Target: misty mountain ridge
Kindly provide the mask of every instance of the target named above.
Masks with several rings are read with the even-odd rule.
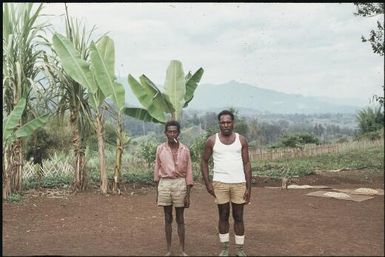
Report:
[[[302,114],[323,113],[355,113],[364,107],[356,101],[352,101],[350,105],[350,99],[336,99],[324,97],[304,96],[297,94],[290,94],[263,88],[258,87],[248,84],[235,81],[231,81],[221,84],[199,84],[194,93],[194,97],[185,110],[208,111],[213,111],[215,112],[232,107],[239,111],[242,114],[269,113],[292,114],[298,113]],[[120,79],[126,89],[126,106],[141,106],[129,87],[127,80]],[[157,87],[163,90],[162,86]]]

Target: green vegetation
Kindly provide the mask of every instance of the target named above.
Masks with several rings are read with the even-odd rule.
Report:
[[[124,182],[131,183],[144,184],[151,185],[155,185],[154,181],[153,180],[153,172],[147,171],[138,171],[140,172],[135,172],[123,173],[122,176],[122,181]]]
[[[198,69],[193,75],[189,72],[186,76],[183,70],[182,63],[178,60],[172,60],[167,69],[163,93],[148,77],[143,74],[139,79],[139,83],[130,73],[128,76],[128,82],[133,92],[141,104],[145,108],[129,107],[125,108],[124,113],[137,119],[148,121],[164,123],[168,120],[164,113],[171,114],[171,118],[174,120],[180,120],[182,109],[188,106],[188,103],[192,100],[195,89],[196,89],[204,71],[202,68]]]
[[[366,133],[378,131],[380,129],[384,127],[384,114],[381,110],[381,106],[377,106],[373,108],[369,107],[365,108],[358,112],[358,113],[356,117],[359,127],[360,131],[359,130],[360,134],[364,134]]]
[[[36,177],[32,177],[24,181],[23,182],[23,188],[26,189],[30,189],[42,187],[43,188],[56,188],[65,186],[69,186],[73,180],[73,176],[69,174],[57,174],[55,175],[51,175],[42,177],[41,181]]]
[[[17,203],[21,201],[23,197],[22,196],[20,193],[11,193],[8,198],[7,197],[8,202],[13,203]]]
[[[283,147],[299,148],[303,148],[305,144],[319,144],[319,139],[312,135],[308,133],[296,133],[298,134],[294,134],[290,135],[286,134],[279,138],[279,142],[276,144],[272,146],[272,148]]]
[[[327,153],[313,156],[298,158],[285,159],[270,161],[264,161],[252,162],[252,167],[253,175],[264,176],[268,176],[277,178],[284,177],[303,176],[311,174],[316,170],[333,170],[345,168],[356,169],[367,169],[374,172],[384,172],[384,150],[383,146],[372,147],[364,150],[359,150],[359,149],[337,153]]]
[[[141,147],[140,151],[142,156],[145,160],[149,168],[152,166],[155,160],[157,146],[158,145],[150,141],[148,141],[141,145]]]

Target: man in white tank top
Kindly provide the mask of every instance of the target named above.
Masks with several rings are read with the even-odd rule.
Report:
[[[234,227],[236,248],[236,256],[246,256],[243,248],[244,242],[244,231],[243,212],[244,204],[250,203],[251,185],[251,167],[249,159],[248,144],[245,137],[233,132],[234,126],[234,116],[232,112],[225,110],[218,114],[220,132],[210,136],[206,142],[201,163],[201,171],[208,192],[215,197],[215,201],[218,207],[219,219],[218,226],[220,243],[222,243],[222,250],[219,256],[229,256],[229,224],[230,202],[234,221]],[[212,154],[214,165],[212,183],[209,179],[209,173],[208,162]]]

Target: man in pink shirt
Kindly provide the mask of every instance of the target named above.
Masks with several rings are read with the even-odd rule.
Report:
[[[166,256],[171,256],[172,222],[173,218],[172,213],[172,207],[175,206],[176,217],[176,221],[178,225],[178,233],[181,250],[181,256],[188,256],[185,252],[185,238],[184,215],[184,208],[188,208],[190,204],[190,191],[193,184],[192,168],[190,152],[187,146],[179,142],[178,137],[180,133],[180,124],[176,121],[172,120],[165,123],[165,134],[168,140],[157,147],[154,172],[154,181],[158,184],[157,195],[156,199],[158,206],[163,206],[165,218],[165,231],[167,246],[167,251]]]

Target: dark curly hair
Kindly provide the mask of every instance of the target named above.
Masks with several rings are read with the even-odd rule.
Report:
[[[180,132],[180,123],[178,121],[174,120],[171,120],[165,123],[165,131],[163,132],[167,132],[167,128],[170,126],[176,126],[179,134]]]
[[[231,111],[227,110],[224,110],[220,112],[217,117],[218,117],[218,121],[220,121],[220,117],[223,115],[229,115],[231,118],[233,122],[234,118],[234,115]]]

